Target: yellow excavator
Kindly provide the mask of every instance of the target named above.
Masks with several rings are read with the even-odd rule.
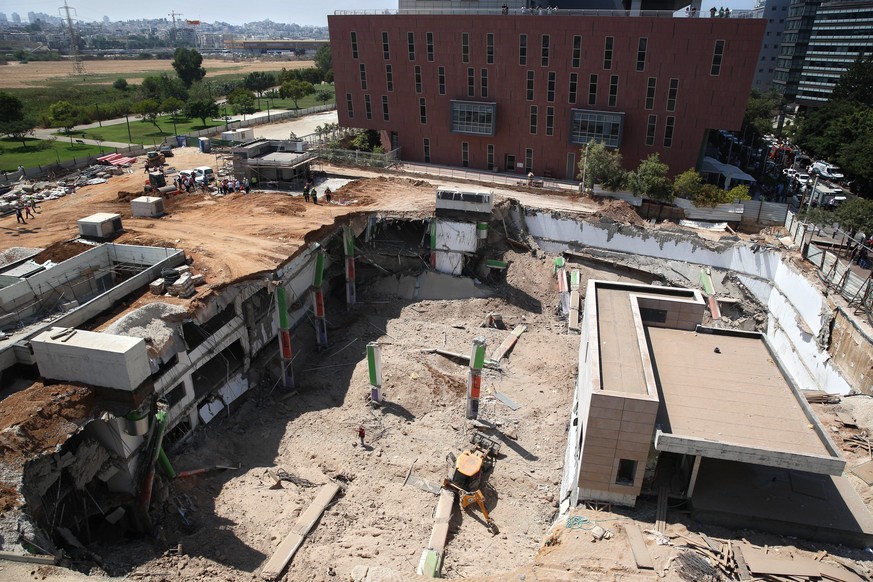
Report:
[[[496,525],[490,516],[485,504],[485,497],[481,490],[483,483],[492,470],[500,449],[500,443],[494,439],[480,433],[476,432],[471,439],[472,447],[464,451],[455,460],[453,455],[448,456],[453,465],[449,478],[444,479],[443,488],[456,491],[460,506],[464,511],[472,504],[477,504],[484,517],[488,529],[494,534],[498,533]]]

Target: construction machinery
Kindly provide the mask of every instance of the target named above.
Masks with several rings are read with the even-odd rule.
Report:
[[[165,161],[165,156],[158,151],[150,151],[145,155],[147,156],[146,163],[146,167],[150,169],[155,168],[160,169],[164,165]]]
[[[485,481],[492,471],[500,449],[500,443],[495,439],[475,431],[471,439],[472,448],[462,452],[456,459],[450,453],[449,458],[452,465],[449,478],[444,479],[443,487],[448,490],[456,492],[460,506],[465,511],[472,503],[477,505],[482,513],[488,528],[493,534],[498,533],[496,525],[490,516],[485,504],[485,497],[482,490]]]

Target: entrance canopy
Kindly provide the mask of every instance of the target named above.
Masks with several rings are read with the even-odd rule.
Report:
[[[701,167],[701,173],[719,174],[725,178],[725,189],[729,189],[734,182],[754,182],[755,178],[746,173],[736,166],[723,163],[712,157],[705,157]]]

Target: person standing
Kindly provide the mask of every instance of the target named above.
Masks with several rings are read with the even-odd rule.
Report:
[[[31,219],[35,218],[35,217],[31,211],[31,209],[29,205],[25,202],[24,206],[25,214],[25,218],[31,218]]]
[[[318,204],[317,197],[317,192],[315,188],[314,187],[311,191],[311,196],[313,204]]]
[[[22,224],[27,224],[22,213],[22,209],[20,205],[19,205],[15,208],[17,223]]]
[[[331,202],[332,196],[332,192],[330,188],[326,187],[324,194],[326,201],[329,205]]]
[[[363,425],[359,425],[358,431],[358,435],[362,448],[365,444],[365,429]]]

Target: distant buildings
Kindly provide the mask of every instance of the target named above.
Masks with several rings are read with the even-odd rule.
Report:
[[[768,91],[772,86],[777,60],[788,15],[788,10],[791,0],[759,0],[753,11],[753,17],[758,18],[763,18],[767,20],[767,25],[758,59],[757,67],[753,84],[753,88],[763,93]]]

